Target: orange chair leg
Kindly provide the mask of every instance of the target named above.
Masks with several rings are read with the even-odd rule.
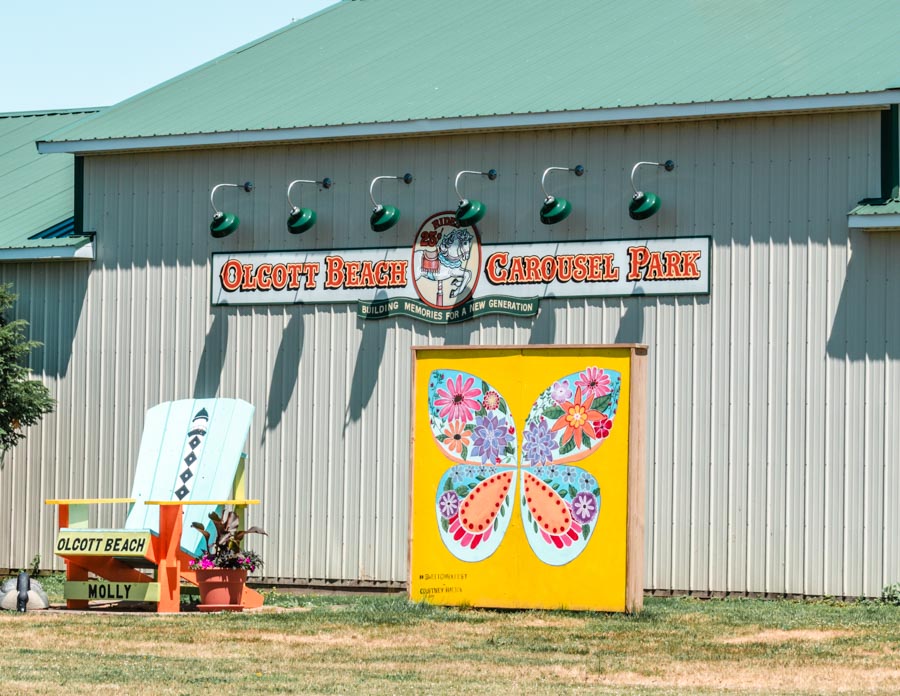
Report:
[[[159,562],[158,566],[157,579],[160,586],[160,598],[157,611],[161,613],[175,613],[180,612],[180,572],[179,547],[182,531],[182,507],[178,505],[162,505],[160,509]]]
[[[64,558],[66,571],[65,576],[67,581],[87,581],[90,575],[86,569],[75,564]],[[58,528],[61,529],[69,526],[69,506],[65,503],[58,506]],[[76,600],[66,599],[66,605],[68,609],[87,609],[89,605],[88,600]]]

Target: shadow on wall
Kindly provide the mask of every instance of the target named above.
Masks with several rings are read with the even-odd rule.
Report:
[[[528,341],[529,345],[545,345],[554,343],[556,336],[556,315],[554,307],[544,304],[539,310],[538,314],[533,321],[531,334]]]
[[[866,360],[900,359],[900,255],[900,232],[850,231],[851,256],[846,269],[846,275],[827,342],[827,352],[830,357],[857,361]]]
[[[291,316],[283,332],[273,368],[269,389],[266,416],[266,427],[261,438],[261,443],[265,442],[266,433],[279,427],[297,386],[304,344],[304,313],[300,306],[290,306],[284,310]]]
[[[73,347],[85,301],[92,264],[83,262],[66,264],[62,273],[57,263],[2,265],[1,283],[12,283],[12,292],[18,296],[10,318],[27,320],[29,324],[26,334],[29,339],[41,342],[41,346],[32,350],[29,356],[29,366],[35,374],[58,378],[66,377],[71,362]]]
[[[641,344],[645,342],[643,337],[644,331],[644,311],[643,302],[638,298],[625,298],[626,309],[620,320],[619,327],[614,340],[616,344],[630,343]]]
[[[211,308],[213,315],[213,321],[206,336],[196,375],[193,393],[195,399],[216,397],[220,388],[228,341],[228,307]]]
[[[260,441],[265,442],[266,434],[279,426],[295,391],[298,381],[304,341],[304,318],[303,309],[297,305],[283,308],[290,318],[283,332],[273,368],[268,393],[266,413],[266,426]],[[213,398],[219,395],[228,347],[229,329],[229,314],[234,309],[226,307],[212,308],[213,321],[206,336],[196,375],[193,393],[194,398]],[[268,315],[271,320],[277,309]]]
[[[379,369],[383,359],[388,329],[395,324],[389,320],[358,320],[362,326],[362,336],[351,378],[351,392],[345,416],[344,429],[346,430],[349,425],[360,420],[362,413],[371,399],[378,380]],[[375,301],[387,298],[387,292],[380,291],[375,294]]]

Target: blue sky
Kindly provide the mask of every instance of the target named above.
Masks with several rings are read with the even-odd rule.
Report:
[[[0,112],[10,112],[110,105],[142,91],[287,24],[333,4],[338,0],[219,1],[195,0],[140,2],[133,0],[16,0],[5,2],[0,19]]]

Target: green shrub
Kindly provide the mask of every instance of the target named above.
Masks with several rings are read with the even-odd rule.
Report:
[[[888,585],[883,588],[881,597],[882,603],[889,604],[900,606],[900,583],[893,583],[895,584]]]

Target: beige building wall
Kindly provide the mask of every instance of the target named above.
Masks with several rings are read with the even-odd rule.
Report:
[[[219,395],[245,398],[258,407],[248,442],[250,493],[264,501],[251,518],[271,535],[256,546],[266,557],[265,575],[275,580],[403,584],[407,574],[409,396],[412,345],[645,342],[650,356],[644,585],[649,589],[877,596],[884,584],[900,580],[900,514],[894,500],[900,487],[900,238],[896,233],[848,232],[846,213],[859,198],[879,192],[879,113],[840,113],[246,148],[93,156],[85,160],[85,224],[97,233],[97,262],[1,265],[0,280],[14,283],[33,338],[45,342],[31,363],[58,399],[58,408],[5,460],[0,475],[0,566],[19,567],[40,552],[45,568],[53,564],[54,509],[42,505],[44,497],[128,495],[145,409],[162,400]],[[713,242],[710,296],[544,300],[536,318],[488,317],[444,328],[403,318],[362,322],[351,305],[210,307],[210,254],[217,251],[409,246],[424,217],[457,206],[452,181],[458,169],[499,170],[498,180],[465,179],[464,190],[489,208],[479,228],[484,243],[711,235]],[[629,173],[636,160],[676,160],[673,174],[642,169],[639,182],[664,200],[661,212],[643,223],[628,219]],[[585,165],[587,176],[553,175],[548,188],[572,200],[574,211],[565,223],[547,229],[536,220],[544,167]],[[417,177],[411,186],[382,183],[380,198],[402,208],[399,227],[380,235],[368,231],[370,178],[408,171]],[[336,181],[332,190],[295,189],[293,196],[319,213],[317,227],[299,238],[286,233],[288,180],[327,177]],[[253,194],[228,189],[216,203],[241,217],[240,231],[223,241],[209,237],[209,190],[216,183],[255,181]],[[115,505],[98,511],[95,524],[115,527],[125,516]]]

